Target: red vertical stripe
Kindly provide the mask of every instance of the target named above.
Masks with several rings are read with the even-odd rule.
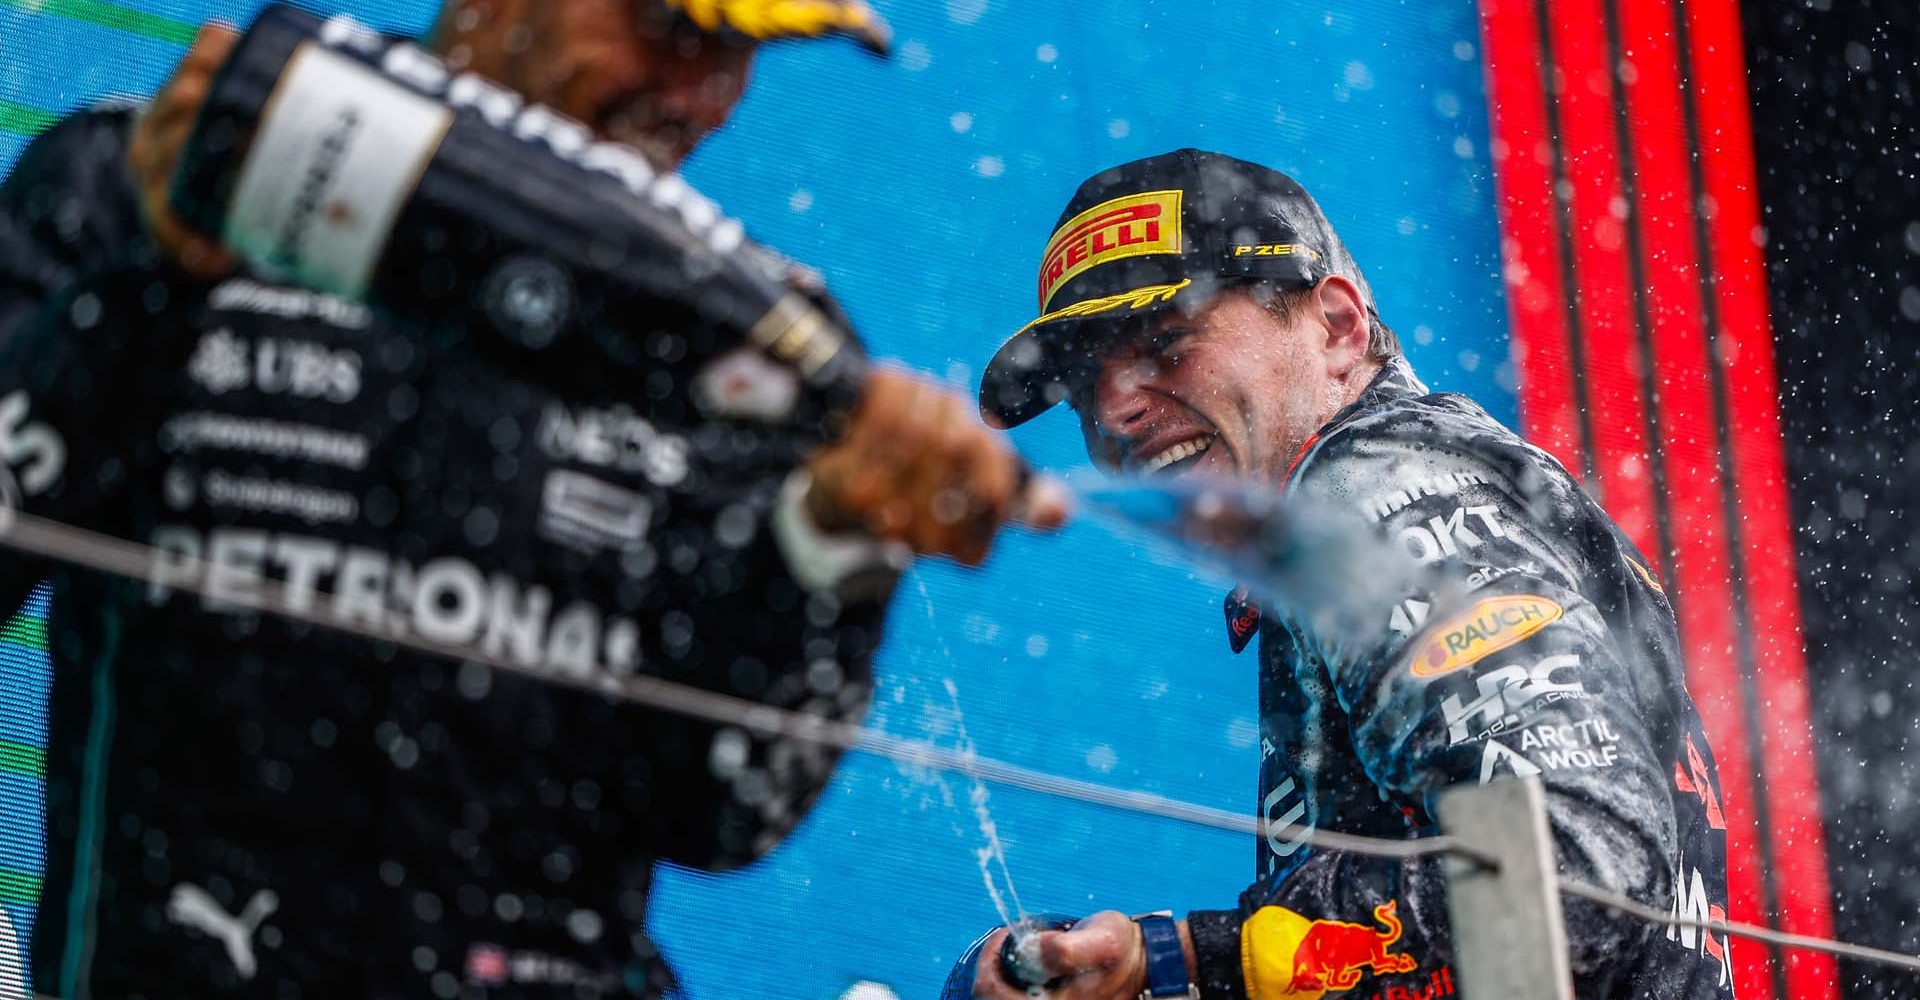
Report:
[[[1678,552],[1672,568],[1692,684],[1719,759],[1729,815],[1731,904],[1735,916],[1764,921],[1762,872],[1773,873],[1782,928],[1819,937],[1830,934],[1830,901],[1811,743],[1770,327],[1760,254],[1738,16],[1733,0],[1618,0],[1618,36],[1627,49],[1623,73],[1637,204],[1627,207],[1614,126],[1615,79],[1602,0],[1550,0],[1550,46],[1563,76],[1556,106],[1539,93],[1541,49],[1534,6],[1521,0],[1482,0],[1482,21],[1493,101],[1507,278],[1513,313],[1525,430],[1575,468],[1580,467],[1580,390],[1591,400],[1592,455],[1610,510],[1643,551],[1661,561],[1654,520],[1662,510]],[[1571,193],[1574,288],[1564,287],[1551,155],[1542,155],[1555,109]],[[1792,998],[1833,996],[1837,986],[1833,961],[1812,953],[1792,952],[1784,984]],[[1690,44],[1684,78],[1691,82],[1707,197],[1696,203],[1673,5],[1683,5]],[[1661,442],[1650,442],[1633,302],[1638,291],[1648,308]],[[1738,989],[1745,1000],[1775,997],[1775,982],[1759,946],[1736,945]],[[1646,289],[1631,288],[1629,210],[1636,214]],[[1649,443],[1661,458],[1672,496],[1650,496]],[[1763,689],[1743,697],[1742,628]],[[1758,796],[1763,780],[1771,842],[1760,855]],[[1715,364],[1721,365],[1728,426],[1720,426],[1714,395]],[[1580,351],[1569,344],[1568,295],[1579,303]],[[1729,505],[1721,480],[1723,439],[1737,498]],[[1699,260],[1698,213],[1706,212],[1708,260]],[[1702,302],[1702,268],[1714,277],[1711,302]],[[1720,329],[1703,330],[1703,318],[1717,311]],[[1560,369],[1585,353],[1585,371]],[[1748,618],[1734,619],[1744,594]]]
[[[1586,377],[1593,416],[1595,465],[1604,484],[1607,509],[1659,572],[1667,561],[1657,542],[1646,435],[1645,401],[1640,388],[1640,354],[1632,313],[1626,248],[1625,207],[1613,130],[1613,99],[1601,0],[1546,0],[1552,22],[1552,40],[1561,79],[1559,109],[1566,168],[1572,189],[1574,259],[1585,334]]]
[[[1575,373],[1571,354],[1553,186],[1552,153],[1542,75],[1535,0],[1483,0],[1480,13],[1492,108],[1493,150],[1502,217],[1503,272],[1511,310],[1515,366],[1526,375],[1519,381],[1518,394],[1524,434],[1577,473],[1585,465],[1573,384]]]
[[[1660,450],[1672,488],[1666,500],[1676,550],[1673,571],[1682,639],[1686,649],[1690,685],[1717,758],[1728,821],[1730,917],[1766,923],[1760,865],[1768,863],[1758,839],[1756,772],[1736,645],[1731,548],[1723,522],[1726,508],[1719,471],[1719,431],[1708,364],[1684,112],[1669,0],[1627,0],[1616,5],[1624,51],[1622,79],[1629,110],[1638,217],[1663,437]],[[1753,1000],[1773,996],[1775,981],[1760,950],[1753,949],[1735,967],[1739,995]]]
[[[1831,935],[1831,900],[1812,737],[1786,480],[1767,294],[1759,241],[1760,230],[1738,8],[1732,0],[1686,0],[1692,73],[1701,124],[1699,138],[1711,213],[1709,232],[1716,268],[1716,292],[1723,329],[1716,331],[1717,349],[1724,363],[1732,412],[1731,443],[1744,520],[1741,559],[1749,591],[1749,603],[1767,724],[1762,736],[1776,850],[1772,858],[1781,888],[1781,925],[1788,931],[1825,937]],[[1789,983],[1794,996],[1825,997],[1837,993],[1837,972],[1831,957],[1799,951],[1789,956]]]

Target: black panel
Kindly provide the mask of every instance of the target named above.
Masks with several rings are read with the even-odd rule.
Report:
[[[1920,719],[1920,573],[1920,146],[1914,135],[1920,112],[1920,19],[1914,0],[1775,0],[1743,3],[1758,170],[1803,604],[1819,768],[1835,895],[1837,936],[1912,953],[1920,951]],[[1920,997],[1920,977],[1843,962],[1843,990],[1848,997]]]

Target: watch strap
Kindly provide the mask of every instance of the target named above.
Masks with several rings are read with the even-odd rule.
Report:
[[[1190,979],[1184,950],[1176,923],[1169,912],[1161,912],[1134,917],[1140,929],[1146,954],[1147,986],[1138,1000],[1159,1000],[1175,997],[1197,999],[1199,995]]]

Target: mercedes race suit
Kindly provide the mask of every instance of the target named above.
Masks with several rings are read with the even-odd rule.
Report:
[[[1236,909],[1190,915],[1207,996],[1280,1000],[1343,994],[1412,1000],[1453,995],[1456,989],[1441,860],[1396,861],[1312,848],[1285,834],[1295,825],[1388,837],[1420,836],[1434,830],[1433,796],[1451,786],[1535,775],[1543,784],[1561,873],[1690,917],[1725,919],[1726,834],[1713,758],[1687,688],[1672,608],[1641,554],[1552,457],[1519,439],[1464,396],[1430,393],[1398,359],[1308,443],[1290,476],[1289,494],[1355,513],[1416,568],[1411,583],[1359,595],[1360,630],[1335,639],[1313,615],[1228,601],[1229,629],[1260,636],[1261,803],[1268,832],[1258,847],[1257,878]],[[1729,941],[1705,931],[1660,929],[1571,898],[1564,903],[1576,991],[1580,998],[1731,998]]]
[[[806,811],[834,762],[825,751],[641,709],[523,675],[427,656],[241,610],[269,582],[314,616],[479,650],[538,674],[644,673],[831,719],[853,719],[865,708],[869,665],[893,572],[882,567],[827,585],[790,562],[780,489],[807,443],[764,423],[659,419],[650,405],[684,388],[654,380],[532,381],[521,367],[451,336],[398,330],[354,302],[239,277],[206,286],[160,263],[141,230],[126,168],[127,112],[87,112],[36,140],[0,193],[0,481],[8,507],[145,543],[155,550],[149,583],[135,584],[8,554],[0,558],[0,599],[15,607],[39,579],[53,582],[47,874],[32,940],[33,988],[51,996],[246,996],[659,995],[669,979],[642,932],[651,866],[656,857],[717,870],[762,854]],[[189,559],[207,565],[205,597],[173,587]]]

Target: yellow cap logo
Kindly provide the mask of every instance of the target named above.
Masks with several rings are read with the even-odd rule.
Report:
[[[668,5],[683,12],[704,31],[718,31],[724,26],[758,41],[797,37],[819,37],[832,32],[842,32],[853,36],[869,47],[884,54],[892,33],[863,0],[667,0]]]
[[[1177,189],[1132,195],[1101,203],[1073,217],[1056,230],[1047,245],[1039,273],[1040,310],[1045,313],[1055,292],[1063,284],[1096,265],[1116,259],[1149,254],[1179,254],[1182,248],[1181,207],[1183,192]]]
[[[1441,624],[1411,658],[1410,671],[1416,677],[1428,678],[1443,675],[1470,665],[1494,653],[1512,646],[1561,618],[1565,612],[1562,606],[1546,597],[1535,595],[1516,595],[1484,599],[1464,613]]]

